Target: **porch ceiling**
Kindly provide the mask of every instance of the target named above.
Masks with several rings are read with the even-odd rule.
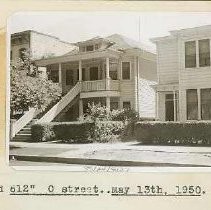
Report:
[[[102,58],[119,58],[119,57],[121,53],[122,52],[118,52],[107,49],[108,50],[96,51],[85,53],[83,52],[79,53],[71,54],[45,59],[36,60],[35,62],[37,66],[45,66],[51,64],[59,63],[63,63],[75,61],[84,60]]]

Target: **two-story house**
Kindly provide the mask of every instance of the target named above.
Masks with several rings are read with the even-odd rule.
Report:
[[[46,68],[50,76],[54,82],[58,82],[62,86],[63,97],[59,103],[57,104],[42,117],[38,122],[63,121],[73,120],[81,116],[87,111],[88,103],[100,103],[105,106],[110,110],[115,109],[130,108],[135,110],[139,113],[140,117],[151,118],[155,118],[155,90],[150,86],[156,84],[157,79],[156,70],[156,55],[149,47],[127,38],[121,35],[115,34],[105,38],[99,37],[75,43],[76,49],[61,56],[37,60],[36,65],[40,67]]]
[[[24,54],[25,52],[29,52],[32,60],[40,59],[42,58],[62,55],[70,51],[75,49],[76,47],[70,43],[63,41],[56,37],[51,35],[49,35],[32,30],[26,30],[28,31],[24,31],[11,34],[10,51],[10,61],[15,65],[19,65],[19,61],[22,59],[23,61]],[[44,74],[46,73],[44,72],[40,72]],[[42,70],[41,67],[40,70]]]
[[[210,42],[211,38],[211,25],[172,31],[171,31],[169,36],[151,39],[157,45],[157,63],[158,83],[155,87],[156,91],[156,114],[158,120],[165,121],[177,121],[198,120],[211,120],[211,66],[210,62],[211,52],[211,46]]]

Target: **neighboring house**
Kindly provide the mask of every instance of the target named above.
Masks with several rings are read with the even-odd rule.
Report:
[[[176,121],[199,120],[211,120],[211,67],[210,63],[211,51],[211,46],[210,42],[211,36],[211,25],[179,30],[171,31],[169,36],[152,39],[152,40],[157,46],[157,62],[158,84],[155,86],[157,98],[157,119],[164,121]]]
[[[63,41],[56,37],[31,30],[27,30],[27,31],[18,32],[18,33],[11,34],[11,42],[10,55],[10,59],[14,65],[18,65],[20,59],[23,59],[24,53],[26,51],[30,51],[30,53],[32,60],[38,59],[55,56],[59,56],[64,54],[70,51],[75,49],[76,47],[71,44],[67,42]]]
[[[155,85],[157,80],[156,69],[156,55],[149,47],[117,34],[115,34],[105,38],[97,37],[92,39],[76,43],[76,49],[64,55],[50,58],[35,60],[37,66],[46,68],[49,73],[49,79],[60,84],[64,95],[60,102],[57,104],[40,119],[39,122],[64,121],[74,120],[86,113],[88,107],[88,103],[100,103],[105,106],[110,110],[114,109],[131,108],[138,112],[141,118],[155,118],[155,92],[151,85]]]

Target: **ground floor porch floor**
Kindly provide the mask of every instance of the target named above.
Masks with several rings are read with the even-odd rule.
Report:
[[[177,84],[173,84],[169,85],[161,85],[156,87],[156,119],[163,121],[183,121],[181,122],[192,120],[211,120],[211,87],[196,87],[198,88],[181,87]]]

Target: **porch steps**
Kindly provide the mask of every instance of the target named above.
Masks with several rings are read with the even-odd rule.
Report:
[[[31,127],[37,120],[38,119],[34,119],[32,120],[17,133],[12,139],[13,142],[21,142],[19,141],[23,142],[24,141],[29,142],[31,139]]]

